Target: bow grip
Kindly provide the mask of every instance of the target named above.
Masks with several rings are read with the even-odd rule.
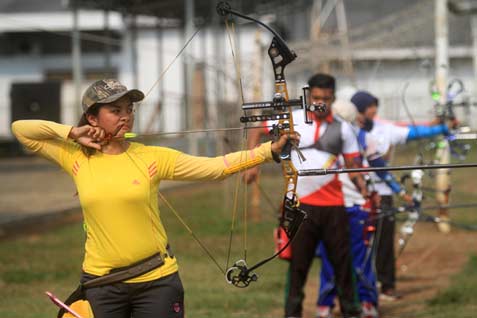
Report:
[[[291,160],[291,154],[292,146],[293,146],[290,139],[288,139],[286,143],[282,149],[280,156],[280,159],[283,160]]]

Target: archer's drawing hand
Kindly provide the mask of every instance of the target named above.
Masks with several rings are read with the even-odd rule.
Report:
[[[101,150],[101,146],[105,144],[109,141],[106,137],[107,135],[103,128],[98,127],[94,127],[89,125],[85,125],[80,127],[73,127],[70,132],[68,137],[74,140],[78,143],[84,146],[95,149]]]

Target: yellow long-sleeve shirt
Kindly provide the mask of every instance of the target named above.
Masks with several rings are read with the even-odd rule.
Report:
[[[169,148],[150,146],[132,142],[126,152],[118,155],[110,155],[99,152],[89,157],[84,155],[79,145],[68,138],[72,126],[39,120],[23,120],[12,123],[12,132],[24,146],[54,162],[66,171],[73,179],[77,188],[87,230],[83,270],[88,273],[101,276],[108,273],[111,269],[127,266],[158,252],[165,253],[168,238],[160,218],[157,194],[160,180],[219,180],[233,173],[259,164],[272,159],[271,150],[271,143],[266,143],[252,150],[233,153],[213,158],[191,156]],[[153,280],[170,274],[178,270],[176,259],[167,257],[163,266],[127,282],[143,282]]]

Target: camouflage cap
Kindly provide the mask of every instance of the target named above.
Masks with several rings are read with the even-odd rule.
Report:
[[[126,95],[130,98],[132,102],[138,102],[144,99],[145,96],[144,93],[139,90],[135,89],[128,90],[126,86],[125,86],[115,79],[104,79],[95,82],[89,86],[83,95],[82,100],[82,106],[84,113],[92,106],[96,104],[106,104],[111,103],[117,100]]]

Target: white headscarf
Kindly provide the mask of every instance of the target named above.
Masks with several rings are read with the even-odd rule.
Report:
[[[337,115],[344,119],[346,121],[352,124],[355,120],[357,115],[357,111],[356,106],[352,103],[350,101],[337,99],[332,105],[332,110],[333,114]]]

